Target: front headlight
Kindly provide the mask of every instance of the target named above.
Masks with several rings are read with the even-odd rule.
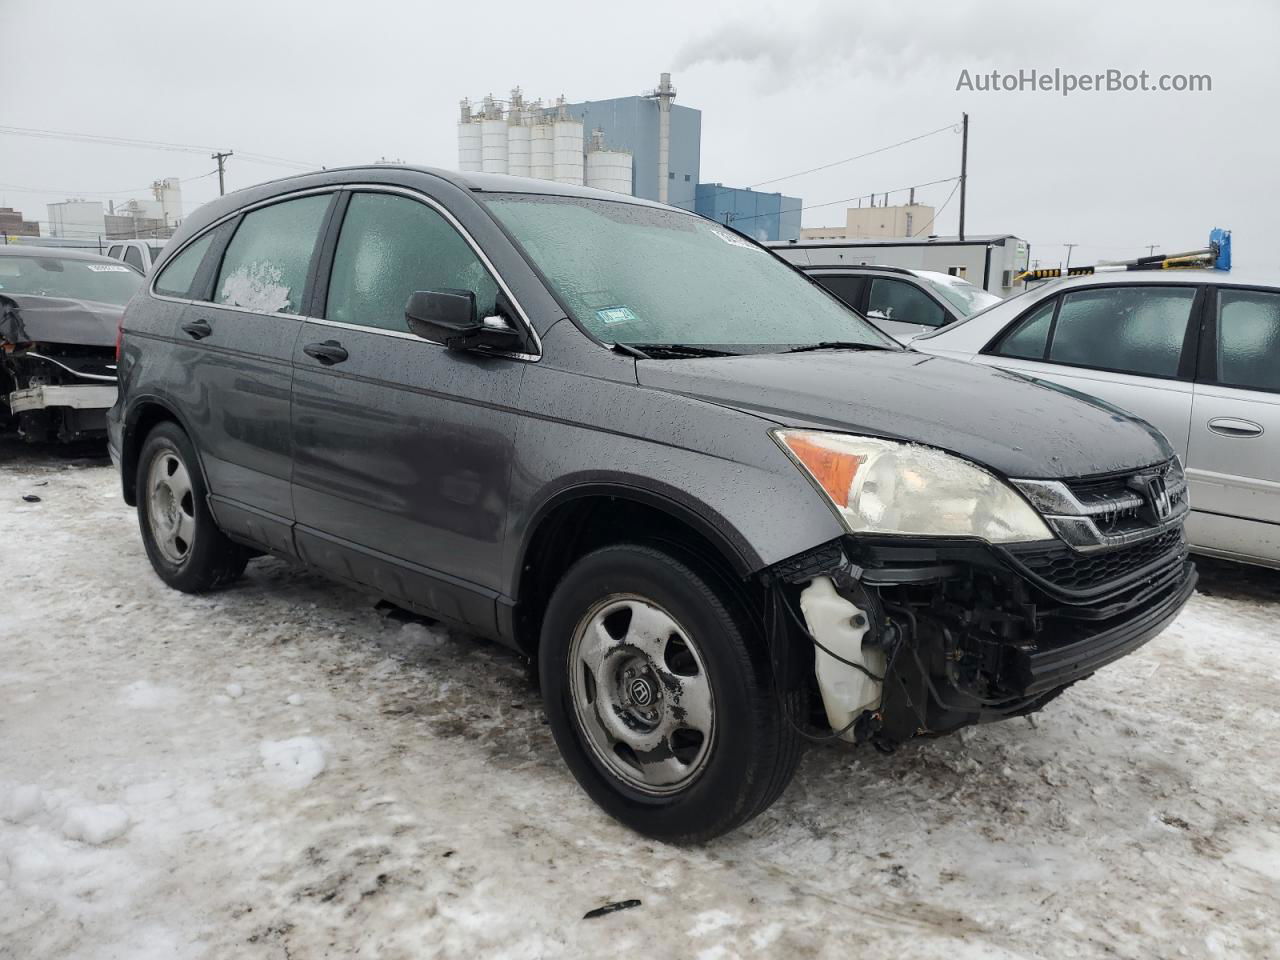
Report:
[[[1009,485],[975,464],[931,447],[874,438],[804,430],[775,430],[772,435],[825,493],[850,532],[926,536],[978,537],[993,544],[1053,539],[1053,534],[1032,507]]]

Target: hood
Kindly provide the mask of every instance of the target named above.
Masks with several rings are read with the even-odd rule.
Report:
[[[1120,410],[1053,385],[994,368],[908,351],[873,351],[767,354],[720,358],[637,361],[637,374],[640,384],[692,396],[764,417],[781,425],[815,427],[924,444],[952,452],[1009,477],[1032,479],[1073,478],[1140,468],[1169,459],[1174,454],[1163,436],[1146,422]]]
[[[0,295],[0,340],[12,343],[51,343],[75,345],[113,347],[116,341],[117,326],[125,308],[111,304],[63,298],[16,294]]]

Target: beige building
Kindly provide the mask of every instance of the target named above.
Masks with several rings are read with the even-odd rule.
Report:
[[[932,206],[920,204],[856,207],[846,209],[846,222],[844,226],[805,228],[801,229],[801,240],[833,240],[875,238],[894,238],[923,237],[933,233],[935,210]]]

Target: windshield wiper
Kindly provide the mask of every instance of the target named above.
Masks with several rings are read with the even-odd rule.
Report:
[[[651,359],[650,355],[630,344],[620,342],[616,342],[611,345],[611,349],[616,352],[638,359]]]
[[[691,357],[725,357],[738,355],[731,351],[696,345],[673,343],[643,343],[628,345],[651,356],[662,354]]]
[[[863,342],[841,341],[824,341],[800,346],[784,351],[784,353],[794,353],[833,349],[870,350],[892,350],[893,348],[885,345]]]

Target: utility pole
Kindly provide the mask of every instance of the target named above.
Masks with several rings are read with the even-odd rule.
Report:
[[[966,194],[967,182],[967,151],[969,122],[967,112],[962,114],[962,152],[960,182],[959,186],[960,196],[959,225],[959,240],[964,241],[965,235]]]
[[[1063,245],[1067,248],[1067,253],[1066,264],[1064,270],[1069,270],[1072,251],[1074,247],[1079,244],[1074,243],[1068,243]]]
[[[234,155],[232,150],[223,152],[217,152],[211,155],[211,158],[216,160],[219,184],[219,190],[220,196],[225,195],[224,172],[224,160]]]

